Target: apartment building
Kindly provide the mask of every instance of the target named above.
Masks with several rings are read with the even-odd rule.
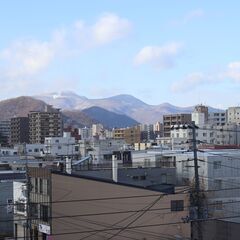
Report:
[[[239,200],[240,198],[240,191],[238,187],[240,182],[239,171],[240,173],[240,163],[239,159],[240,155],[240,151],[232,149],[233,150],[223,150],[225,149],[213,150],[201,149],[201,152],[198,152],[198,161],[200,181],[201,189],[206,190],[205,196],[209,205],[208,209],[208,213],[209,217],[227,217],[229,220],[240,223],[240,217],[232,219],[231,220],[229,216],[239,216],[240,212]],[[176,159],[177,177],[178,184],[187,184],[193,182],[195,175],[192,161],[193,157],[193,152],[186,152],[184,153],[180,153],[175,155]]]
[[[227,124],[227,113],[225,112],[209,112],[208,115],[208,123],[211,124],[219,126],[225,126],[223,125]]]
[[[0,145],[7,146],[9,143],[11,131],[10,132],[10,127],[11,121],[9,120],[0,120]]]
[[[240,107],[229,107],[227,110],[227,117],[228,123],[233,123],[240,124]]]
[[[113,138],[116,139],[123,139],[125,140],[127,144],[134,145],[136,143],[141,142],[141,133],[140,126],[135,126],[133,127],[125,128],[113,129]]]
[[[45,137],[61,137],[62,135],[62,116],[60,110],[61,109],[55,109],[48,105],[47,105],[44,112],[35,112],[37,111],[30,112],[29,117],[30,138],[30,143],[44,143],[45,139]]]
[[[17,117],[11,119],[10,129],[11,133],[10,136],[10,141],[12,145],[17,144],[25,143],[29,143],[29,118],[27,117]]]
[[[191,123],[191,114],[170,114],[168,115],[163,115],[163,121],[164,137],[170,137],[171,135],[171,127],[172,125],[181,124]]]
[[[206,144],[227,145],[239,145],[240,143],[240,126],[235,124],[227,124],[222,126],[220,125],[214,125],[206,124],[196,129],[196,138],[199,144]],[[171,130],[171,137],[175,143],[177,139],[178,141],[184,143],[189,142],[192,138],[192,129],[188,128],[182,128],[181,126],[175,128]]]
[[[29,168],[30,186],[31,186],[29,196],[29,200],[30,208],[27,216],[26,208],[24,212],[24,206],[26,202],[26,198],[22,198],[23,206],[22,204],[23,209],[20,211],[16,209],[15,214],[15,219],[21,218],[21,215],[26,215],[29,220],[29,224],[28,222],[29,228],[26,224],[26,220],[22,222],[18,220],[15,224],[14,229],[14,235],[15,239],[21,238],[26,239],[36,239],[47,240],[47,236],[50,234],[50,230],[51,220],[50,221],[51,213],[51,172],[49,168],[44,168],[38,167],[40,168]],[[24,195],[24,193],[18,193],[16,188],[15,194],[16,198],[19,196]]]
[[[198,105],[196,105],[194,109],[194,112],[199,113],[203,113],[204,117],[204,121],[207,122],[208,120],[208,107],[204,105],[200,104]]]

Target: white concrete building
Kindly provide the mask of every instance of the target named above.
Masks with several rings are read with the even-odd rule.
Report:
[[[92,128],[84,127],[85,128],[80,128],[79,131],[79,135],[81,135],[81,140],[90,140],[92,137]]]
[[[13,225],[14,231],[14,237],[19,236],[24,237],[22,238],[26,237],[26,227],[27,221],[25,220],[27,216],[27,187],[26,182],[14,181],[13,184],[13,193],[14,213],[14,218],[15,224]]]
[[[209,112],[208,115],[208,123],[211,124],[219,126],[224,126],[227,122],[227,116],[226,112]]]
[[[64,132],[63,137],[46,137],[45,140],[44,149],[45,147],[45,155],[56,156],[60,157],[63,156],[78,156],[79,154],[79,148],[78,144],[76,144],[75,138],[70,136],[72,135],[68,132]]]
[[[171,152],[173,151],[161,151],[158,149],[154,150],[140,151],[132,151],[132,166],[135,167],[175,167],[175,159],[173,155],[171,155]],[[169,155],[166,154],[169,153]]]
[[[16,146],[12,148],[6,147],[0,147],[0,157],[3,156],[14,156],[18,155],[18,147]]]
[[[44,144],[27,144],[24,146],[25,150],[24,150],[27,156],[41,157],[45,155],[45,148]]]
[[[104,130],[104,128],[102,124],[93,124],[92,127],[92,135],[93,137],[97,137],[101,135]]]
[[[227,110],[227,119],[228,123],[233,123],[240,124],[240,107],[229,107]]]
[[[210,216],[219,217],[238,215],[240,214],[240,187],[239,189],[240,181],[240,150],[203,150],[203,152],[198,153],[198,159],[199,173],[201,189],[205,191],[205,193],[209,207],[208,212]],[[178,184],[189,184],[194,182],[193,152],[186,153],[178,154],[176,156],[177,178]],[[240,222],[240,218],[236,218],[232,221]]]
[[[196,138],[198,142],[198,144],[206,144],[227,145],[239,145],[240,143],[240,126],[235,124],[227,124],[223,126],[220,126],[207,124],[202,126],[201,126],[197,129],[196,130]],[[172,129],[171,132],[171,136],[173,145],[173,149],[179,149],[178,143],[179,144],[183,144],[187,142],[191,143],[192,135],[192,130],[189,128],[184,128],[176,126],[176,128]]]
[[[205,124],[206,123],[205,120],[205,113],[201,112],[196,112],[196,111],[192,113],[192,121],[194,121],[197,126],[201,126]]]
[[[87,148],[89,148],[88,152],[87,150],[86,153],[87,155],[91,155],[93,160],[94,165],[95,164],[104,163],[108,163],[112,161],[112,155],[114,151],[123,151],[125,150],[127,146],[125,141],[121,139],[102,139],[100,140],[95,140],[87,144],[88,143],[85,143]]]

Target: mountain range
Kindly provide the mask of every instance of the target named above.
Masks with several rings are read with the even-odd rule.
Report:
[[[158,121],[161,121],[164,114],[183,113],[191,113],[194,107],[178,107],[168,103],[164,103],[157,105],[149,105],[138,99],[133,96],[124,94],[102,99],[89,99],[83,96],[80,96],[75,93],[67,91],[68,92],[42,94],[37,96],[30,97],[24,96],[16,98],[0,101],[0,119],[9,119],[13,117],[23,116],[27,116],[30,111],[43,111],[46,105],[49,104],[54,107],[62,109],[64,123],[79,126],[77,127],[90,126],[95,123],[101,123],[107,128],[116,128],[133,126],[139,123],[154,123]],[[209,111],[218,111],[220,110],[209,107]]]
[[[133,126],[139,123],[131,118],[125,115],[114,113],[99,107],[91,107],[83,110],[84,111],[78,110],[63,110],[62,113],[64,123],[68,125],[74,125],[79,127],[83,127],[85,126],[89,127],[95,123],[101,123],[106,128],[111,128],[115,127],[117,128]],[[46,105],[48,105],[43,101],[31,97],[23,96],[21,97],[13,98],[8,100],[0,101],[0,120],[9,119],[16,117],[24,117],[28,116],[29,112],[34,111],[44,111]]]
[[[90,99],[83,96],[77,95],[76,93],[68,91],[57,93],[57,92],[38,95],[33,97],[41,100],[49,104],[64,110],[82,110],[87,109],[93,107],[99,107],[106,110],[119,114],[128,116],[140,123],[154,123],[158,121],[162,121],[162,117],[164,114],[183,113],[190,113],[194,110],[194,106],[186,107],[179,107],[172,105],[168,103],[164,103],[157,105],[150,105],[138,99],[133,96],[124,94],[111,97],[107,98],[97,99]],[[220,111],[217,109],[213,108],[209,107],[209,111]]]

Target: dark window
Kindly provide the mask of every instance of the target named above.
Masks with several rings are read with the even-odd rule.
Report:
[[[30,213],[31,217],[36,218],[38,218],[38,207],[37,203],[31,203],[30,208]]]
[[[140,176],[140,180],[146,180],[146,176],[145,175],[141,175],[143,176]]]
[[[172,200],[171,203],[171,211],[183,211],[184,209],[184,201],[182,200]]]
[[[34,184],[35,186],[35,193],[39,192],[38,191],[38,178],[35,178]]]
[[[39,192],[42,193],[43,193],[43,179],[40,178],[39,181]]]
[[[45,222],[48,222],[48,206],[42,205],[40,205],[40,219]]]
[[[132,176],[133,181],[134,180],[137,180],[138,178],[138,176]]]
[[[16,211],[21,212],[25,212],[25,203],[21,202],[15,202],[16,207]]]

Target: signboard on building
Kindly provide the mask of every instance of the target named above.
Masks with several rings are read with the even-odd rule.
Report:
[[[38,230],[40,231],[38,232],[44,233],[48,235],[50,235],[50,226],[42,224],[39,224]]]
[[[7,213],[9,214],[13,212],[13,200],[11,199],[7,199]]]

